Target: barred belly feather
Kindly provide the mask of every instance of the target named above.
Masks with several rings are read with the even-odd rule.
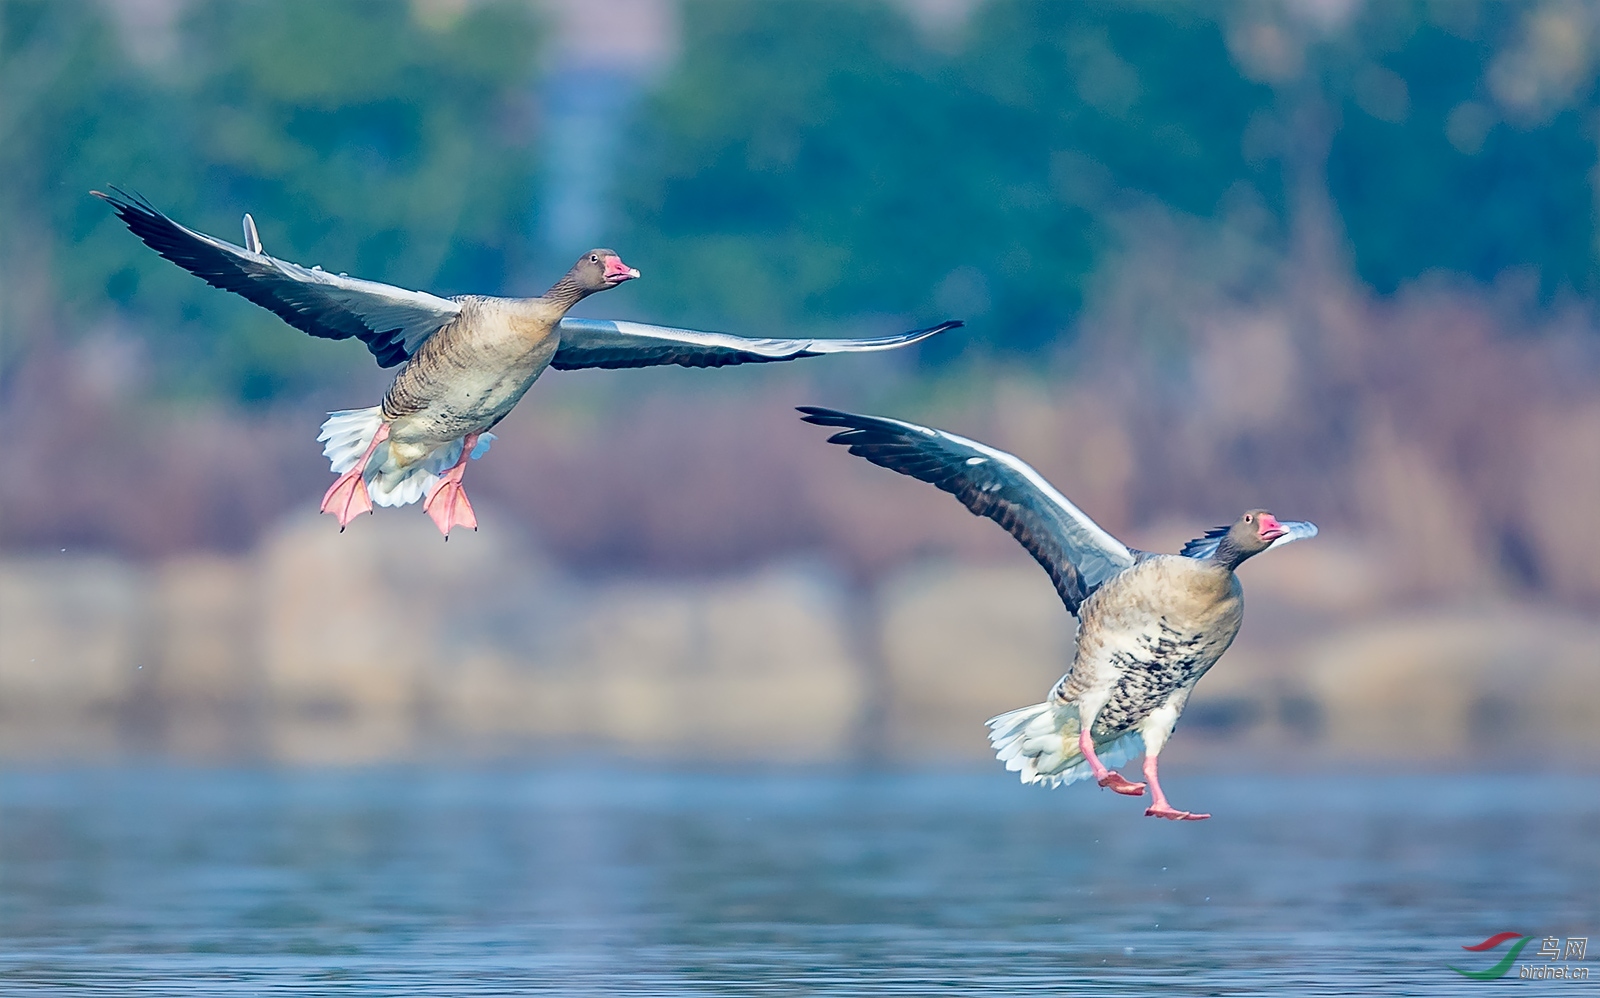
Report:
[[[1235,577],[1203,562],[1171,555],[1150,556],[1097,591],[1081,608],[1078,646],[1074,664],[1052,693],[1052,700],[1092,705],[1094,717],[1091,733],[1097,742],[1132,730],[1181,691],[1191,688],[1228,648],[1242,623],[1242,593]]]

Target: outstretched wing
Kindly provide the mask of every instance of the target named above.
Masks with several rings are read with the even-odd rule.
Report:
[[[759,338],[646,324],[628,321],[564,318],[560,324],[560,345],[550,365],[555,369],[626,368],[674,364],[689,367],[714,367],[750,363],[776,362],[836,353],[883,351],[909,345],[965,324],[960,321],[948,321],[932,327],[884,337],[844,339],[801,339]]]
[[[130,230],[159,254],[220,289],[232,291],[269,310],[297,328],[312,335],[331,339],[360,338],[368,347],[382,368],[397,365],[412,355],[425,339],[454,319],[462,309],[458,303],[434,295],[310,269],[263,254],[253,219],[245,215],[247,249],[183,227],[159,211],[143,198],[112,188],[113,193],[91,192],[110,204]]]
[[[932,484],[958,498],[973,514],[989,517],[1007,529],[1047,571],[1064,603],[1072,613],[1103,582],[1134,564],[1136,555],[1065,498],[1031,467],[1012,455],[959,436],[908,422],[808,406],[800,408],[806,422],[843,429],[828,442],[849,446],[850,452],[870,462]]]

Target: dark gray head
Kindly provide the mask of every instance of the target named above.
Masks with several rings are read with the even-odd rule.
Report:
[[[589,251],[576,262],[568,276],[582,293],[589,294],[615,287],[640,275],[638,271],[627,266],[615,251],[604,248],[597,248]]]
[[[1282,525],[1269,510],[1254,509],[1245,512],[1236,520],[1229,530],[1222,545],[1239,553],[1240,562],[1267,549],[1274,541],[1288,533],[1287,528]]]
[[[545,293],[544,298],[557,303],[564,309],[569,308],[588,295],[614,287],[640,276],[638,271],[627,266],[612,249],[596,248],[585,253],[562,278]]]
[[[1302,521],[1279,521],[1269,510],[1253,509],[1242,514],[1231,526],[1212,529],[1204,537],[1188,542],[1180,553],[1190,557],[1212,560],[1234,569],[1245,560],[1268,549],[1298,540],[1316,536],[1318,531],[1314,524]]]

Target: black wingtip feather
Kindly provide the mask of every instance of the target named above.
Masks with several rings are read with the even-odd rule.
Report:
[[[110,194],[97,190],[91,190],[90,194],[104,200],[114,208],[125,221],[130,213],[148,217],[165,218],[165,216],[140,194],[129,192],[115,185],[108,185]]]
[[[854,425],[849,421],[855,418],[849,413],[825,407],[805,405],[796,407],[799,412],[803,413],[802,420],[810,424],[826,426],[845,426]]]
[[[864,442],[863,438],[876,432],[887,435],[878,418],[817,406],[799,406],[797,410],[803,413],[802,420],[810,424],[828,427],[842,428],[840,432],[829,437],[827,443],[853,445]]]
[[[908,435],[904,426],[881,417],[858,414],[816,406],[799,406],[798,411],[804,413],[803,421],[816,425],[841,428],[840,432],[829,437],[827,442],[850,447],[853,455],[871,458],[864,448],[906,445],[917,438]]]
[[[912,344],[919,343],[936,335],[965,326],[964,320],[947,320],[932,326],[914,330],[892,337],[887,338],[882,342],[891,342],[905,344]]]
[[[185,237],[183,228],[139,194],[129,192],[110,184],[111,195],[98,191],[89,192],[110,204],[117,215],[132,232],[163,257],[194,272],[187,255],[181,252]],[[196,274],[204,279],[206,275]]]

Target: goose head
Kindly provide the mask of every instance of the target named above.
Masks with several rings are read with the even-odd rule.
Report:
[[[609,289],[640,276],[639,271],[627,266],[615,251],[603,248],[596,248],[587,252],[576,262],[569,275],[577,286],[586,294]]]
[[[1288,534],[1288,530],[1269,510],[1253,509],[1242,514],[1230,529],[1228,536],[1233,546],[1248,556],[1266,550],[1274,541]]]
[[[1218,528],[1185,546],[1183,553],[1191,557],[1207,558],[1233,569],[1245,560],[1264,551],[1299,540],[1317,536],[1318,530],[1314,524],[1304,521],[1280,521],[1269,510],[1254,509],[1244,512],[1230,527]]]

